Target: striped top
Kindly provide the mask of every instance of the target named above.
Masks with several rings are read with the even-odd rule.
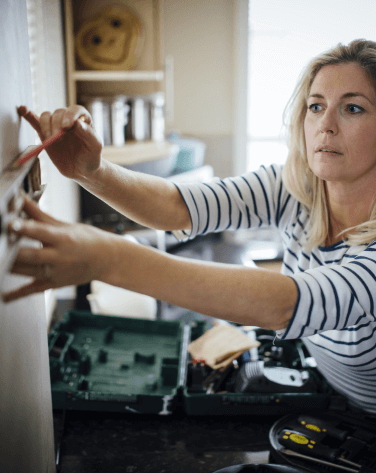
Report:
[[[283,239],[285,251],[281,273],[294,279],[298,289],[298,298],[293,315],[286,330],[277,330],[277,336],[282,339],[303,338],[308,350],[315,359],[319,370],[333,387],[348,398],[350,404],[376,415],[376,323],[375,319],[376,287],[376,240],[368,245],[352,247],[342,241],[328,247],[316,247],[309,251],[304,250],[301,242],[309,230],[309,215],[301,204],[289,194],[282,181],[282,167],[274,165],[235,178],[215,179],[208,183],[181,184],[177,186],[190,212],[192,227],[191,232],[183,231],[174,232],[177,237],[183,240],[212,232],[270,226],[277,227]]]

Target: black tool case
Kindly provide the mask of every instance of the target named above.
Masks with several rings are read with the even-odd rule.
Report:
[[[269,439],[271,447],[270,462],[294,467],[306,473],[340,473],[341,471],[351,473],[376,473],[376,416],[367,415],[363,412],[348,409],[343,412],[326,410],[325,412],[315,410],[297,414],[290,414],[279,419],[272,427],[269,434]]]
[[[188,345],[212,326],[206,322],[200,321],[189,323],[177,321],[152,320],[95,315],[87,311],[69,311],[49,334],[49,354],[53,408],[62,409],[162,414],[171,414],[177,409],[184,409],[186,415],[277,415],[315,409],[325,409],[342,399],[335,394],[315,368],[307,366],[308,355],[300,341],[276,341],[274,332],[260,329],[256,329],[256,337],[260,342],[258,372],[249,389],[239,391],[239,374],[244,364],[249,362],[246,353],[231,365],[230,369],[216,377],[210,387],[200,382],[218,374],[206,366],[195,364],[188,353]],[[260,375],[260,366],[266,371],[271,368],[294,369],[297,374],[304,372],[306,381],[302,388],[281,386]]]

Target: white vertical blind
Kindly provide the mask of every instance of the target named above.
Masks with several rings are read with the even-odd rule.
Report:
[[[359,0],[355,3],[351,0],[314,0],[250,0],[249,47],[249,65],[250,73],[249,80],[248,137],[247,170],[255,170],[262,164],[279,163],[283,164],[287,156],[282,119],[284,109],[293,91],[301,71],[311,58],[334,46],[339,42],[347,43],[356,38],[376,40],[374,21],[376,17],[376,2],[372,0]]]
[[[45,109],[46,93],[46,86],[47,82],[46,75],[45,47],[46,41],[44,27],[44,23],[43,0],[26,0],[27,8],[30,56],[32,83],[33,109],[38,115]]]

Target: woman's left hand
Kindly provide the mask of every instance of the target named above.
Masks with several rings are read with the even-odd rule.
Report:
[[[19,249],[16,259],[10,273],[33,277],[32,282],[14,291],[2,294],[3,301],[7,302],[52,288],[83,284],[95,279],[100,279],[109,269],[109,259],[111,234],[107,233],[89,225],[64,223],[53,218],[39,209],[37,205],[29,199],[25,198],[23,210],[32,218],[28,220],[16,220],[10,226],[9,231],[42,243],[42,248],[28,247],[24,246]]]

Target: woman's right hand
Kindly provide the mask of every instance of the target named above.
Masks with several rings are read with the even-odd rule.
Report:
[[[29,110],[24,105],[18,108],[19,115],[25,118],[37,132],[42,141],[57,133],[61,128],[67,132],[57,141],[45,149],[52,161],[61,173],[66,177],[79,181],[89,179],[99,169],[101,162],[101,156],[103,145],[101,140],[95,130],[92,123],[92,119],[88,111],[83,106],[75,105],[71,107],[58,109],[52,113],[48,112],[43,112],[39,118],[36,114]]]

